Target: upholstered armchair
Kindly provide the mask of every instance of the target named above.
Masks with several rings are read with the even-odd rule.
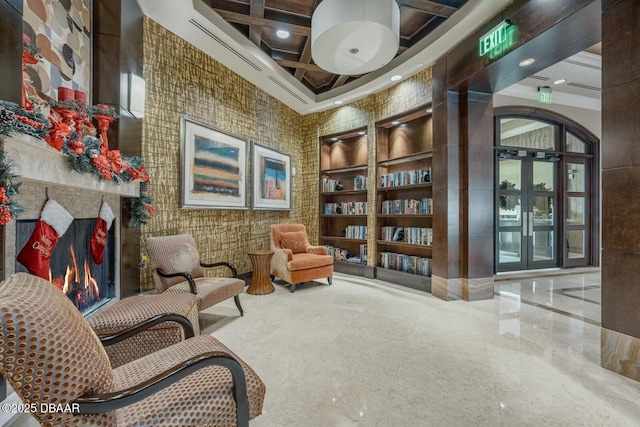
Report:
[[[0,288],[0,371],[21,399],[28,411],[41,425],[54,426],[98,425],[105,426],[249,426],[249,420],[261,414],[265,391],[265,385],[251,368],[212,336],[195,336],[189,321],[182,322],[188,339],[119,367],[112,369],[102,344],[87,322],[66,295],[46,280],[23,272],[9,277]],[[142,324],[103,341],[117,342],[123,335],[129,336],[146,327]],[[53,403],[58,410],[46,410]]]
[[[330,286],[332,282],[333,270],[333,257],[329,256],[324,246],[311,246],[308,240],[305,226],[301,224],[276,224],[271,226],[270,242],[274,255],[271,262],[271,276],[279,278],[290,284],[290,291],[295,292],[296,284],[320,278],[327,278]]]
[[[237,271],[233,265],[227,262],[205,263],[201,262],[197,246],[191,234],[182,234],[147,238],[146,245],[151,265],[154,270],[154,277],[157,293],[180,293],[191,292],[198,297],[199,310],[203,310],[229,298],[233,297],[242,317],[243,311],[238,295],[244,291],[245,282],[238,278]],[[223,278],[205,277],[203,268],[222,267],[230,268],[233,278]]]

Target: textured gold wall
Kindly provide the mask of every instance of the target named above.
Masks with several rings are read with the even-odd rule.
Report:
[[[301,222],[301,214],[310,203],[317,204],[303,189],[303,176],[299,173],[293,180],[293,211],[187,210],[179,209],[179,180],[180,116],[185,114],[224,130],[280,150],[292,156],[292,166],[299,171],[304,171],[303,161],[305,153],[300,135],[301,116],[204,53],[146,17],[144,23],[144,74],[147,95],[143,125],[143,157],[152,180],[152,194],[157,215],[141,230],[142,237],[182,233],[190,233],[194,236],[204,261],[225,260],[232,262],[240,273],[252,270],[247,251],[269,247],[269,226],[277,222]],[[141,287],[147,289],[154,287],[150,269],[142,270]]]
[[[269,225],[282,222],[301,222],[306,225],[311,243],[318,243],[319,202],[319,136],[341,132],[364,126],[368,126],[369,180],[375,183],[375,122],[431,102],[431,70],[426,70],[395,86],[361,100],[328,111],[302,116],[153,21],[145,17],[144,28],[144,77],[146,81],[147,99],[143,124],[143,155],[152,180],[152,190],[156,215],[142,230],[142,237],[190,232],[196,240],[203,259],[209,261],[225,259],[235,264],[241,274],[252,268],[246,252],[269,246]],[[298,171],[293,180],[293,211],[179,210],[179,177],[180,117],[184,113],[222,129],[292,154],[292,164]],[[372,184],[369,193],[369,229],[370,265],[375,265],[375,188]],[[154,287],[148,267],[141,274],[142,289]]]

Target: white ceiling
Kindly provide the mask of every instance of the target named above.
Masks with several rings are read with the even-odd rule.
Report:
[[[592,52],[598,52],[597,45],[587,51],[581,52],[566,59],[525,79],[499,92],[497,94],[533,100],[538,99],[538,86],[549,86],[552,90],[552,102],[557,104],[597,111],[601,111],[601,91],[602,87],[601,56]],[[553,82],[562,79],[566,79],[565,83],[555,85]]]
[[[137,0],[145,15],[193,45],[301,114],[305,114],[335,108],[334,101],[339,100],[346,104],[396,84],[390,81],[391,75],[399,74],[405,79],[434,64],[436,60],[476,30],[480,26],[509,5],[513,0],[470,1],[425,38],[381,69],[346,85],[317,96],[278,65],[268,56],[200,0]]]

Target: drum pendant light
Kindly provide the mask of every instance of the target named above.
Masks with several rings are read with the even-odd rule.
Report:
[[[311,29],[312,47],[312,58],[319,67],[331,73],[342,75],[357,75],[367,73],[382,67],[394,58],[398,50],[399,42],[400,12],[395,0],[324,0],[313,13]]]

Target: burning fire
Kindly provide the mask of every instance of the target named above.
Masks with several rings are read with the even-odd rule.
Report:
[[[100,300],[100,294],[97,281],[92,277],[89,264],[86,259],[84,263],[84,277],[81,278],[77,262],[74,247],[70,246],[72,265],[67,265],[64,277],[53,278],[51,270],[49,270],[49,281],[55,285],[71,298],[78,307],[84,306],[85,304]]]

